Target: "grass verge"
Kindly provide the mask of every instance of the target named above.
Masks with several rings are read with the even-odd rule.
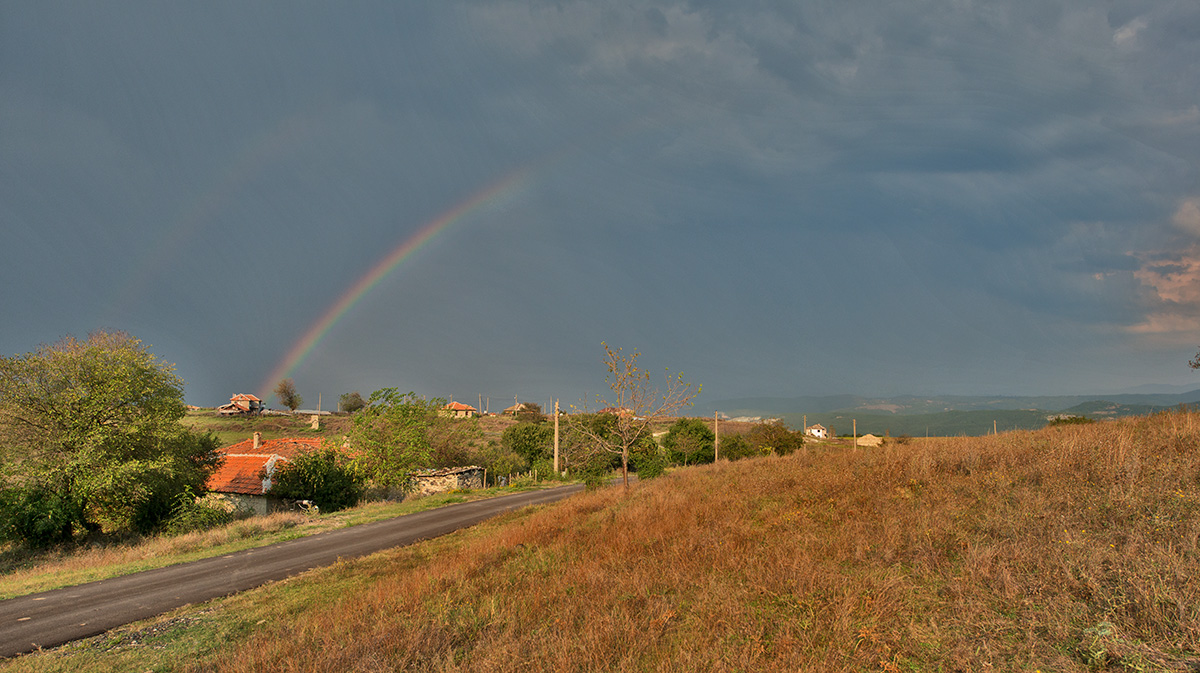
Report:
[[[38,552],[11,545],[0,545],[0,600],[221,555],[345,527],[363,524],[452,504],[509,494],[530,489],[519,486],[440,494],[409,499],[399,502],[376,502],[341,511],[314,517],[294,512],[280,513],[236,521],[220,528],[177,536],[162,535],[117,542]]]

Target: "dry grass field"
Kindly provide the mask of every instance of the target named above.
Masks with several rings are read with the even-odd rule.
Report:
[[[230,671],[1141,671],[1200,670],[1200,413],[1172,413],[1143,418],[975,438],[918,440],[858,451],[839,443],[812,446],[802,454],[682,469],[630,489],[611,488],[578,496],[557,505],[507,516],[454,536],[380,554],[203,608],[197,620],[242,624],[172,660],[170,647],[152,656],[155,670]],[[13,670],[72,670],[66,649],[28,659]],[[172,644],[201,640],[182,627],[170,636]],[[113,661],[93,652],[87,664],[98,671]]]

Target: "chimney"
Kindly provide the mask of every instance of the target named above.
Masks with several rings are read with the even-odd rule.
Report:
[[[261,447],[262,441],[262,437],[261,432],[253,432],[253,449],[257,450]]]

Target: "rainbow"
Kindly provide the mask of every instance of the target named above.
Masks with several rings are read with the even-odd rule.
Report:
[[[411,255],[452,224],[462,219],[491,202],[518,190],[532,171],[531,166],[509,174],[479,191],[425,225],[376,264],[333,303],[320,317],[292,346],[281,361],[270,372],[259,387],[260,397],[267,399],[276,384],[300,366],[331,329],[353,306]]]

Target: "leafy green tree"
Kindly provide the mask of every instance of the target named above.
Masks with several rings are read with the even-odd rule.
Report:
[[[755,448],[747,439],[744,435],[723,435],[720,440],[720,454],[722,459],[733,461],[745,458],[767,455],[760,450]]]
[[[294,381],[290,378],[285,378],[278,383],[274,391],[281,404],[293,412],[303,404],[303,399],[298,393],[295,387]]]
[[[772,453],[782,456],[789,455],[803,448],[804,439],[802,431],[790,429],[781,422],[775,422],[758,424],[747,433],[746,437],[757,455],[768,455]],[[722,455],[725,455],[724,443],[722,443]],[[732,460],[734,456],[729,456]]]
[[[411,487],[411,473],[414,468],[425,466],[431,462],[430,426],[443,402],[437,399],[426,402],[411,392],[402,394],[394,388],[385,388],[372,393],[365,407],[354,415],[347,439],[354,455],[355,466],[369,480],[380,486],[407,489]]]
[[[501,437],[501,444],[506,450],[520,455],[529,466],[540,460],[553,458],[553,443],[554,429],[545,423],[519,423],[505,429]]]
[[[0,520],[25,523],[1,527],[5,536],[39,544],[68,541],[77,529],[148,532],[158,527],[170,514],[175,496],[188,489],[199,493],[218,461],[214,436],[195,434],[179,422],[187,412],[183,400],[183,382],[174,372],[174,367],[152,355],[140,341],[124,333],[95,332],[84,341],[69,337],[33,352],[0,359],[0,510]]]
[[[575,431],[589,437],[595,450],[620,456],[624,485],[628,489],[628,475],[631,450],[647,437],[651,437],[651,427],[659,420],[675,415],[677,411],[690,404],[692,398],[700,392],[700,388],[684,382],[681,375],[665,377],[665,385],[662,389],[652,386],[650,374],[638,366],[639,351],[625,356],[620,348],[614,348],[602,342],[605,352],[606,379],[611,394],[598,397],[597,402],[601,407],[611,409],[613,420],[610,431],[603,433],[592,432],[588,422],[571,423]]]
[[[364,479],[344,453],[333,447],[327,446],[320,449],[298,455],[293,460],[285,462],[274,474],[269,494],[281,498],[314,501],[322,511],[333,511],[357,505],[364,492]]]
[[[358,391],[342,394],[339,399],[340,410],[344,412],[351,413],[359,411],[366,406],[366,401]]]
[[[669,428],[662,442],[669,458],[674,463],[683,465],[707,463],[713,462],[715,433],[706,422],[695,418],[679,418]]]
[[[520,404],[520,409],[516,412],[515,417],[520,423],[537,423],[544,422],[546,418],[539,403],[526,402]]]

